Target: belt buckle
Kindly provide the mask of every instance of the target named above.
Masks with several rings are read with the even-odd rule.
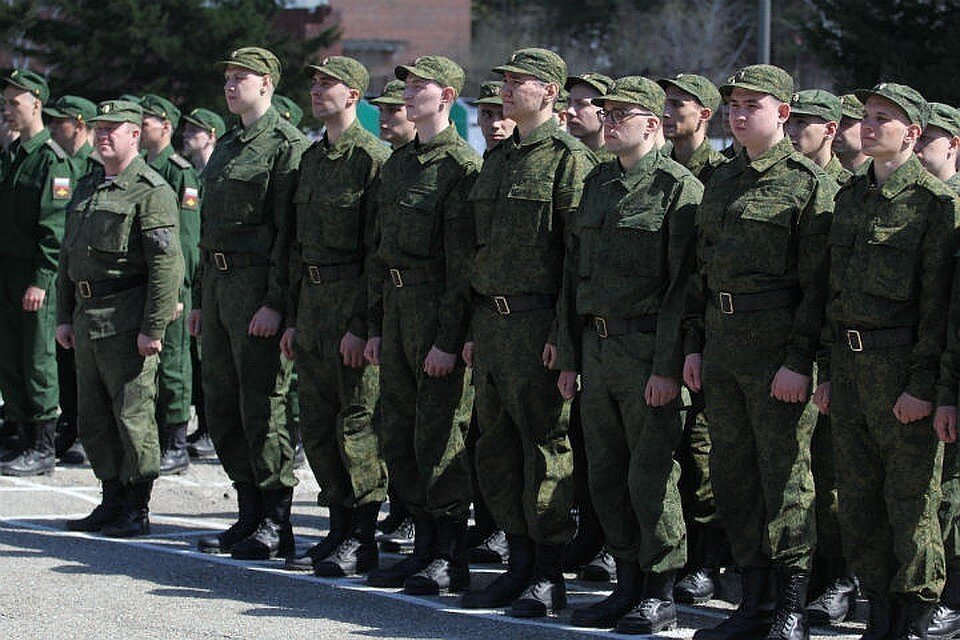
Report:
[[[398,288],[402,288],[404,285],[402,275],[399,269],[391,268],[389,271],[390,278],[394,287]]]
[[[314,284],[321,284],[322,280],[319,267],[315,265],[308,265],[308,273],[310,281]]]
[[[863,352],[863,343],[860,331],[851,329],[846,331],[847,343],[852,352]]]
[[[216,269],[220,271],[224,272],[229,270],[228,264],[224,253],[220,252],[213,252],[213,259]]]
[[[511,315],[511,310],[507,298],[504,296],[493,296],[492,298],[497,310],[500,315]]]
[[[88,299],[92,297],[92,290],[89,281],[82,280],[77,282],[77,287],[81,298]]]
[[[719,306],[721,313],[728,315],[734,314],[733,296],[730,292],[718,292]]]
[[[606,319],[602,317],[594,317],[594,324],[597,335],[601,338],[605,338],[609,337]]]

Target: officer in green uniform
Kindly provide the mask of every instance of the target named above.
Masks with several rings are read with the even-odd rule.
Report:
[[[860,133],[864,110],[862,102],[853,94],[846,94],[840,97],[842,108],[842,115],[835,140],[833,146],[833,150],[843,167],[852,173],[862,173],[866,168],[869,157],[863,153]]]
[[[692,391],[703,389],[711,437],[710,470],[717,506],[730,539],[733,555],[741,570],[743,596],[739,609],[716,628],[697,630],[695,640],[722,640],[766,634],[768,638],[798,640],[809,634],[804,611],[815,532],[809,450],[812,425],[800,421],[810,390],[810,377],[820,334],[824,293],[814,286],[826,276],[827,238],[836,183],[808,159],[794,150],[782,127],[789,117],[794,80],[782,69],[769,65],[751,65],[740,70],[719,90],[728,100],[730,126],[744,148],[734,159],[717,167],[709,180],[697,216],[700,266],[699,293],[690,310],[691,330],[683,378]],[[776,607],[766,596],[775,590]]]
[[[562,553],[573,532],[570,511],[573,496],[572,455],[566,431],[567,421],[560,421],[563,401],[556,388],[556,320],[568,226],[579,203],[583,180],[596,162],[592,151],[560,129],[551,111],[567,76],[565,63],[556,53],[540,48],[516,50],[507,63],[493,69],[504,76],[504,115],[518,123],[511,138],[498,144],[488,155],[470,195],[475,214],[477,251],[473,263],[471,284],[477,298],[471,328],[474,343],[465,344],[464,359],[475,366],[476,406],[481,435],[477,445],[477,463],[482,493],[498,524],[507,534],[510,551],[508,570],[485,589],[464,595],[462,606],[477,608],[511,606],[510,615],[536,617],[566,606],[565,587],[561,569]]]
[[[405,82],[404,96],[408,117],[418,130],[414,141],[395,151],[383,169],[376,202],[377,220],[369,279],[370,331],[366,354],[370,362],[382,365],[381,397],[383,450],[395,490],[415,518],[414,554],[400,562],[370,574],[368,583],[375,586],[402,586],[408,594],[429,594],[470,588],[466,533],[472,489],[464,448],[465,427],[454,416],[463,399],[465,367],[459,357],[468,327],[471,304],[469,272],[474,249],[474,222],[467,199],[480,167],[480,158],[460,136],[449,117],[466,77],[462,68],[448,57],[428,55],[395,69],[396,77]]]
[[[178,315],[168,326],[164,341],[165,348],[160,355],[157,412],[157,421],[160,429],[162,454],[160,471],[162,475],[177,473],[189,466],[189,456],[187,452],[187,433],[192,395],[192,364],[190,356],[190,336],[185,325],[192,298],[191,289],[199,265],[200,213],[200,188],[198,175],[192,164],[174,151],[171,141],[180,119],[180,110],[167,99],[153,94],[145,94],[141,101],[144,115],[140,149],[145,150],[147,163],[165,178],[178,196],[180,208],[180,241],[185,263],[184,280],[178,304]]]
[[[583,397],[582,416],[591,490],[609,550],[617,562],[617,586],[608,598],[574,612],[572,622],[575,626],[616,628],[619,632],[651,634],[675,627],[677,618],[673,597],[674,577],[686,560],[685,530],[678,485],[681,469],[673,454],[681,438],[678,396],[683,356],[682,323],[688,285],[695,267],[695,212],[704,191],[701,183],[682,165],[660,154],[656,146],[664,105],[664,90],[654,81],[637,76],[620,77],[595,104],[601,105],[606,147],[618,159],[599,165],[587,176],[579,209],[574,216],[563,281],[564,314],[560,317],[558,360],[562,372],[557,385],[566,399],[575,393],[577,372],[582,372]]]
[[[65,348],[76,350],[80,424],[80,435],[96,476],[103,482],[103,500],[88,517],[67,522],[68,530],[99,531],[112,538],[149,534],[148,506],[153,483],[159,472],[160,453],[155,415],[158,358],[167,326],[175,312],[184,266],[179,242],[177,200],[170,186],[138,154],[142,111],[138,104],[118,100],[101,103],[93,120],[96,146],[104,165],[82,179],[70,203],[57,283],[58,311],[57,341]]]
[[[371,100],[371,103],[377,106],[379,110],[379,128],[380,138],[386,142],[395,150],[413,140],[416,132],[414,124],[407,117],[403,98],[404,82],[394,79],[385,84],[380,96]]]
[[[294,127],[298,127],[304,114],[303,109],[292,99],[286,96],[274,94],[272,98],[272,104],[282,118],[291,123]]]
[[[357,106],[367,88],[370,76],[363,65],[351,57],[333,56],[306,68],[312,77],[311,100],[313,115],[325,124],[325,133],[302,156],[295,197],[296,227],[291,252],[291,288],[289,318],[280,346],[286,358],[296,358],[296,369],[300,380],[301,432],[306,455],[330,510],[330,531],[323,541],[286,564],[287,568],[312,570],[333,577],[367,572],[379,565],[375,539],[376,519],[386,494],[387,476],[373,422],[379,393],[378,370],[362,358],[367,334],[367,286],[364,263],[372,209],[369,192],[390,152],[378,139],[363,128],[356,116]]]
[[[221,138],[203,174],[205,205],[201,228],[201,296],[196,295],[188,324],[192,335],[202,336],[204,354],[203,387],[209,429],[222,465],[238,491],[239,520],[222,534],[198,540],[201,552],[228,553],[243,560],[293,555],[295,548],[289,517],[295,478],[293,471],[293,448],[286,420],[286,396],[291,366],[280,362],[279,339],[289,291],[289,247],[297,167],[307,139],[271,106],[270,99],[281,75],[279,61],[272,52],[255,46],[237,49],[217,65],[224,67],[226,103],[231,112],[239,116],[240,124]]]
[[[943,352],[956,247],[957,200],[950,189],[923,169],[913,150],[929,118],[929,106],[919,93],[906,85],[883,83],[856,95],[866,104],[861,134],[864,152],[873,157],[867,172],[856,175],[837,194],[834,222],[830,232],[830,282],[818,285],[829,292],[826,343],[832,347],[827,365],[820,368],[821,381],[814,398],[821,411],[831,413],[844,552],[871,604],[865,638],[924,636],[944,582],[944,553],[937,513],[940,503],[940,482],[943,450],[931,426],[939,359]]]
[[[19,132],[19,137],[2,159],[0,190],[0,266],[3,276],[0,286],[0,367],[0,389],[4,402],[6,423],[13,423],[20,430],[17,448],[0,455],[0,471],[6,475],[28,476],[51,472],[54,467],[54,439],[58,410],[58,385],[54,334],[56,326],[56,297],[52,292],[65,220],[65,209],[75,186],[75,171],[68,155],[51,137],[43,122],[42,108],[49,98],[49,90],[45,81],[33,71],[13,70],[5,77],[3,117],[12,130]]]

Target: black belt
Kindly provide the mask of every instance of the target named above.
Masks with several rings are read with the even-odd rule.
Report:
[[[392,285],[397,288],[414,285],[443,282],[445,278],[444,273],[438,273],[437,269],[424,268],[412,268],[406,269],[390,268],[388,271],[388,278]]]
[[[268,265],[270,261],[268,257],[258,253],[246,252],[220,252],[206,251],[205,255],[207,262],[211,264],[218,271],[225,272],[235,269],[256,266]]]
[[[321,284],[330,283],[346,279],[359,277],[363,272],[363,266],[362,262],[355,262],[333,265],[318,265],[304,264],[304,274],[311,284]]]
[[[722,314],[729,315],[739,313],[782,308],[790,306],[796,301],[796,290],[791,288],[754,293],[742,294],[734,294],[722,291],[710,292],[710,297],[713,304]]]
[[[87,280],[81,280],[76,282],[76,289],[79,296],[84,299],[99,297],[135,288],[146,285],[146,278],[141,275],[93,281]]]
[[[900,327],[888,329],[864,330],[849,328],[844,329],[840,334],[846,338],[846,343],[849,349],[854,352],[861,352],[865,350],[877,350],[912,345],[916,339],[916,332],[914,327]]]
[[[524,295],[500,296],[480,296],[481,305],[502,315],[509,315],[515,313],[554,308],[557,297],[544,294],[522,294]]]
[[[604,338],[635,333],[650,333],[656,331],[658,315],[653,314],[628,318],[610,318],[598,316],[593,316],[592,320],[595,331],[600,338]]]

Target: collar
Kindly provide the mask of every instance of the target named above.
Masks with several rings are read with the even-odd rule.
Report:
[[[322,146],[327,157],[332,160],[342,157],[350,148],[354,146],[362,128],[357,117],[342,133],[336,142],[331,146],[325,130],[322,140]]]
[[[794,149],[788,137],[785,137],[774,145],[761,156],[756,159],[751,161],[747,155],[745,149],[740,152],[746,160],[748,166],[759,173],[763,173],[782,160],[794,153]]]
[[[21,149],[28,155],[33,153],[50,139],[50,134],[48,129],[44,128],[39,132],[29,139],[25,140],[22,137],[18,139],[18,146],[16,150],[11,151],[15,154]]]
[[[74,157],[78,159],[85,159],[89,158],[94,151],[93,146],[88,142],[83,144],[77,152]]]
[[[279,114],[273,106],[270,106],[262,117],[248,127],[241,128],[237,136],[240,142],[245,143],[255,138],[265,131],[273,129],[280,119]]]
[[[549,119],[537,127],[525,138],[521,140],[518,127],[514,130],[513,137],[517,146],[522,147],[536,145],[555,134],[559,129],[559,124],[555,117],[551,116]]]
[[[960,171],[953,176],[944,183],[949,187],[956,193],[960,194]]]
[[[663,157],[659,149],[654,148],[640,159],[635,165],[628,170],[623,171],[619,164],[619,159],[615,166],[621,172],[618,180],[628,192],[633,190],[639,183],[645,180],[660,164]]]
[[[110,189],[114,188],[121,189],[125,189],[134,182],[137,178],[147,167],[146,162],[141,156],[137,155],[129,165],[109,183],[105,182],[100,185],[97,189]]]
[[[174,153],[174,149],[172,144],[169,144],[161,150],[153,159],[154,160],[148,162],[149,166],[155,169],[159,169],[164,166],[164,165]]]
[[[411,148],[421,164],[426,164],[442,153],[449,147],[456,143],[459,135],[454,124],[451,122],[449,126],[435,136],[428,143],[421,143],[418,136],[414,138]]]
[[[908,159],[891,174],[879,190],[879,194],[883,197],[888,200],[892,199],[902,191],[912,184],[916,183],[921,174],[925,171],[916,155],[911,154]],[[869,167],[870,178],[870,182],[874,182],[873,166]]]

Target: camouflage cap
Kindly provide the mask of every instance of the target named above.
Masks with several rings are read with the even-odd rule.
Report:
[[[864,109],[863,104],[857,96],[853,94],[845,94],[840,97],[842,108],[842,117],[857,120],[862,120],[864,116]]]
[[[608,76],[594,72],[587,72],[582,74],[573,76],[568,76],[565,83],[564,88],[569,91],[577,84],[585,84],[591,87],[597,91],[602,95],[606,94],[614,84],[614,80]]]
[[[51,118],[74,119],[80,122],[87,122],[97,114],[97,106],[91,101],[79,96],[69,95],[64,95],[55,100],[52,104],[43,108],[43,113]]]
[[[819,89],[801,91],[793,94],[790,102],[791,114],[804,115],[817,117],[829,122],[839,122],[842,116],[842,104],[840,98],[827,91]]]
[[[567,74],[567,65],[559,55],[552,51],[541,48],[524,48],[514,52],[507,63],[493,68],[493,72],[502,74],[508,72],[530,75],[542,81],[557,83],[561,88],[565,85]]]
[[[170,122],[172,130],[176,130],[181,116],[180,110],[169,100],[155,94],[145,94],[140,101],[144,116],[153,116]]]
[[[400,65],[395,68],[395,76],[401,80],[405,80],[410,73],[421,78],[433,81],[444,87],[449,86],[454,88],[459,95],[465,81],[465,73],[461,66],[447,57],[435,55],[427,55],[416,58],[411,65]]]
[[[371,103],[377,105],[392,105],[397,106],[404,105],[403,93],[405,86],[403,81],[397,80],[391,80],[385,84],[380,96],[371,100]]]
[[[728,78],[727,82],[718,89],[723,97],[727,97],[737,88],[771,95],[782,102],[789,103],[794,91],[794,82],[790,74],[777,66],[764,64],[758,64],[744,67]]]
[[[655,116],[662,117],[665,98],[665,93],[661,86],[650,79],[640,76],[626,76],[617,79],[609,92],[605,95],[591,100],[595,105],[602,106],[609,101],[614,101],[637,105],[652,112]]]
[[[188,123],[205,130],[218,137],[224,133],[225,129],[225,122],[221,116],[210,110],[203,108],[195,108],[187,114],[183,114],[183,119]]]
[[[271,101],[273,106],[283,118],[295,126],[298,126],[304,114],[303,109],[292,99],[286,96],[278,94],[274,94]]]
[[[937,102],[929,102],[930,114],[928,122],[928,126],[938,127],[948,133],[952,137],[960,136],[960,110],[946,104]]]
[[[898,106],[906,115],[911,124],[918,124],[922,128],[927,125],[930,113],[929,105],[920,93],[909,86],[890,82],[882,82],[867,90],[859,90],[854,93],[865,105],[869,97],[876,96],[889,100]]]
[[[259,47],[243,47],[234,50],[223,60],[217,62],[215,66],[225,66],[232,65],[242,67],[264,76],[268,75],[272,78],[274,86],[278,85],[281,77],[282,66],[278,58],[269,50]]]
[[[503,106],[502,95],[502,90],[503,82],[499,81],[487,81],[481,84],[479,95],[477,99],[471,104],[476,105],[481,105],[485,104],[499,106]]]
[[[340,81],[350,88],[357,90],[362,94],[366,93],[370,78],[369,73],[365,66],[356,59],[345,56],[330,56],[322,59],[319,64],[311,64],[306,67],[307,74],[321,73]]]
[[[669,78],[662,78],[656,81],[664,90],[669,86],[673,86],[695,98],[698,103],[716,113],[721,103],[721,95],[716,86],[707,78],[701,75],[689,73],[681,73]]]
[[[7,85],[14,86],[30,93],[40,100],[41,103],[46,103],[50,96],[49,88],[43,77],[33,71],[20,69],[13,69],[4,79]]]
[[[138,103],[122,100],[108,100],[98,104],[97,109],[97,113],[94,117],[90,119],[90,122],[129,122],[141,126],[143,112],[142,108]]]

